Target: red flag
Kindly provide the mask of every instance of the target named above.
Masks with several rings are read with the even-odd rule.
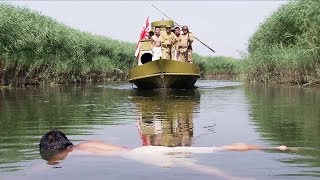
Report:
[[[140,41],[148,38],[149,32],[151,28],[150,25],[149,20],[149,16],[146,21],[145,26],[144,26],[140,35],[139,41],[136,47],[135,53],[135,57],[138,57],[139,55],[140,45]]]

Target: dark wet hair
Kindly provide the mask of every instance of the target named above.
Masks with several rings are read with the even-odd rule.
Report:
[[[40,150],[44,150],[59,151],[63,150],[72,145],[73,145],[68,139],[63,132],[56,130],[51,130],[42,136],[39,146]]]

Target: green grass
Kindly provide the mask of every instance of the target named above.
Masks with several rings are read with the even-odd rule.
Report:
[[[130,69],[135,63],[134,51],[135,49],[135,44],[110,39],[106,37],[94,35],[90,33],[77,30],[60,23],[49,17],[44,16],[37,12],[24,8],[17,7],[2,3],[0,6],[0,85],[25,85],[79,82],[102,81],[125,79]],[[199,64],[203,75],[234,74],[236,70],[236,63],[232,58],[222,57],[205,57],[194,54],[195,63]]]
[[[300,1],[292,1],[281,7],[268,18],[265,21],[258,29],[250,39],[248,49],[250,54],[244,61],[244,68],[242,72],[247,80],[254,81],[269,82],[290,83],[307,84],[319,82],[320,76],[320,3],[315,0],[302,0]]]
[[[6,4],[0,4],[0,76],[1,84],[8,85],[48,83],[60,83],[105,80],[111,80],[125,75],[134,63],[135,58],[133,54],[135,48],[135,44],[115,40],[70,28],[50,18],[25,8],[14,7]]]
[[[221,56],[214,56],[216,57],[210,56],[206,56],[206,57],[198,55],[199,54],[194,53],[193,56],[193,60],[195,64],[199,65],[201,72],[202,77],[204,78],[225,79],[235,79],[240,72],[240,68],[241,64],[240,60],[234,59],[236,58]]]

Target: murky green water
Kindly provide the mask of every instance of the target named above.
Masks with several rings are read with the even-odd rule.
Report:
[[[299,147],[299,152],[260,151],[240,152],[223,151],[210,154],[197,154],[189,156],[200,164],[218,168],[233,176],[242,177],[250,177],[256,179],[297,179],[316,178],[320,176],[320,142],[318,138],[320,134],[320,113],[318,105],[320,101],[320,89],[302,89],[294,87],[256,86],[244,85],[240,83],[209,81],[198,81],[196,90],[184,91],[171,90],[167,91],[140,91],[132,89],[131,83],[112,83],[41,88],[0,89],[0,179],[71,179],[120,179],[212,179],[212,176],[181,167],[167,168],[161,168],[137,163],[130,160],[99,156],[84,155],[80,156],[71,154],[57,165],[49,165],[39,156],[38,144],[41,137],[45,132],[51,129],[58,129],[64,131],[72,142],[76,143],[86,140],[98,139],[111,143],[133,148],[143,145],[188,146],[215,146],[238,142],[243,142],[260,145],[273,146],[285,144],[292,147]]]

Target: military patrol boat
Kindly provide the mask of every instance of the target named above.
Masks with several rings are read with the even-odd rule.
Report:
[[[174,60],[161,59],[157,60],[152,60],[152,51],[151,46],[152,40],[149,39],[145,40],[140,40],[140,49],[137,66],[132,68],[129,73],[129,82],[134,83],[138,88],[143,89],[171,88],[180,89],[190,89],[195,87],[194,85],[197,80],[200,76],[200,71],[199,66],[188,62],[182,62]],[[161,33],[165,32],[165,27],[169,25],[173,28],[174,22],[170,20],[164,20],[162,21],[151,22],[151,29],[153,30],[157,27],[161,27]]]

